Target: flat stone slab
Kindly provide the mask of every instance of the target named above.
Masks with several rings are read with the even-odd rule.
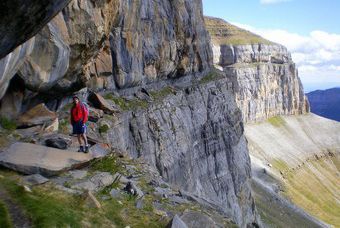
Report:
[[[10,169],[26,174],[41,174],[45,176],[52,176],[57,175],[63,172],[74,168],[78,168],[84,165],[90,161],[95,158],[91,154],[87,154],[52,148],[33,144],[25,143],[14,143],[4,152],[0,153],[0,165],[4,166]]]

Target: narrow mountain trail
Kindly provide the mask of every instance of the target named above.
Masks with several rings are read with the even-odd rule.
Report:
[[[23,228],[27,228],[32,227],[32,224],[30,220],[26,215],[22,208],[13,200],[2,186],[0,186],[0,198],[3,202],[7,208],[12,223],[14,227]]]

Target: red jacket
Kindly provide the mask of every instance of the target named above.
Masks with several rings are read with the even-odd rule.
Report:
[[[82,102],[78,102],[78,104],[73,106],[71,110],[71,122],[72,124],[80,121],[81,119],[83,123],[86,123],[88,120],[88,116],[84,106],[84,105],[80,103]]]

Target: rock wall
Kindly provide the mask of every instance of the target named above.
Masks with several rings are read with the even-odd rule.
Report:
[[[147,109],[125,113],[113,121],[107,122],[110,130],[107,134],[107,139],[114,147],[127,151],[134,157],[142,157],[156,168],[165,179],[174,186],[186,191],[199,198],[204,202],[217,208],[242,227],[255,221],[255,209],[249,184],[250,176],[250,161],[246,142],[243,132],[243,125],[240,111],[237,107],[232,92],[227,90],[227,78],[180,90],[175,90],[171,93],[161,102],[153,102]]]
[[[125,150],[135,157],[141,157],[154,166],[167,181],[181,189],[188,192],[207,204],[216,207],[243,228],[256,221],[254,204],[249,184],[250,174],[250,162],[245,139],[243,135],[243,124],[240,110],[236,107],[234,95],[228,89],[228,78],[192,87],[192,82],[186,80],[210,72],[212,65],[212,52],[209,43],[209,36],[204,27],[201,1],[193,0],[145,0],[97,0],[72,0],[70,4],[34,37],[34,43],[29,45],[30,49],[19,56],[20,64],[9,58],[10,65],[16,66],[2,73],[0,85],[5,90],[11,78],[19,81],[29,92],[16,91],[26,103],[34,104],[33,100],[27,101],[26,95],[30,97],[49,94],[53,96],[64,96],[87,86],[92,90],[101,90],[108,89],[123,93],[131,88],[146,86],[151,90],[164,82],[182,81],[187,82],[186,89],[179,90],[162,101],[154,101],[147,108],[125,113],[118,118],[107,121],[110,126],[107,139],[113,147]],[[13,94],[6,94],[2,102],[13,101],[12,105],[1,103],[1,107],[8,107],[16,112],[16,116],[20,116],[20,105],[15,100]]]
[[[71,1],[69,0],[55,0],[51,1],[47,0],[2,0],[0,3],[0,59],[4,58],[8,54],[13,51],[17,47],[34,36],[37,33],[60,11]]]
[[[230,82],[229,87],[232,87],[235,94],[238,105],[243,114],[243,118],[245,122],[258,122],[277,115],[288,115],[301,114],[309,112],[309,106],[307,98],[305,97],[302,84],[298,75],[298,71],[287,49],[281,45],[268,42],[264,43],[251,43],[253,38],[249,37],[249,44],[223,43],[220,37],[212,37],[212,43],[214,59],[214,63],[217,67],[224,71]],[[227,23],[217,19],[217,23]],[[214,28],[208,28],[212,32]],[[211,34],[218,36],[215,32]]]
[[[49,93],[62,93],[76,91],[87,86],[95,90],[125,88],[143,85],[168,78],[174,78],[207,71],[212,64],[212,53],[210,47],[205,44],[209,42],[209,37],[203,25],[202,5],[201,1],[188,0],[176,1],[145,1],[101,0],[97,1],[85,0],[72,0],[69,5],[35,36],[35,44],[32,52],[27,54],[22,65],[18,71],[11,71],[6,74],[0,84],[4,89],[12,77],[17,73],[24,79],[29,89],[36,92]]]

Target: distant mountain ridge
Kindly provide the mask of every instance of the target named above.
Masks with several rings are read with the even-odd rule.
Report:
[[[311,108],[311,112],[312,112],[316,114],[333,120],[340,121],[340,87],[336,87],[338,88],[334,88],[325,90],[317,90],[306,94],[309,100]]]

